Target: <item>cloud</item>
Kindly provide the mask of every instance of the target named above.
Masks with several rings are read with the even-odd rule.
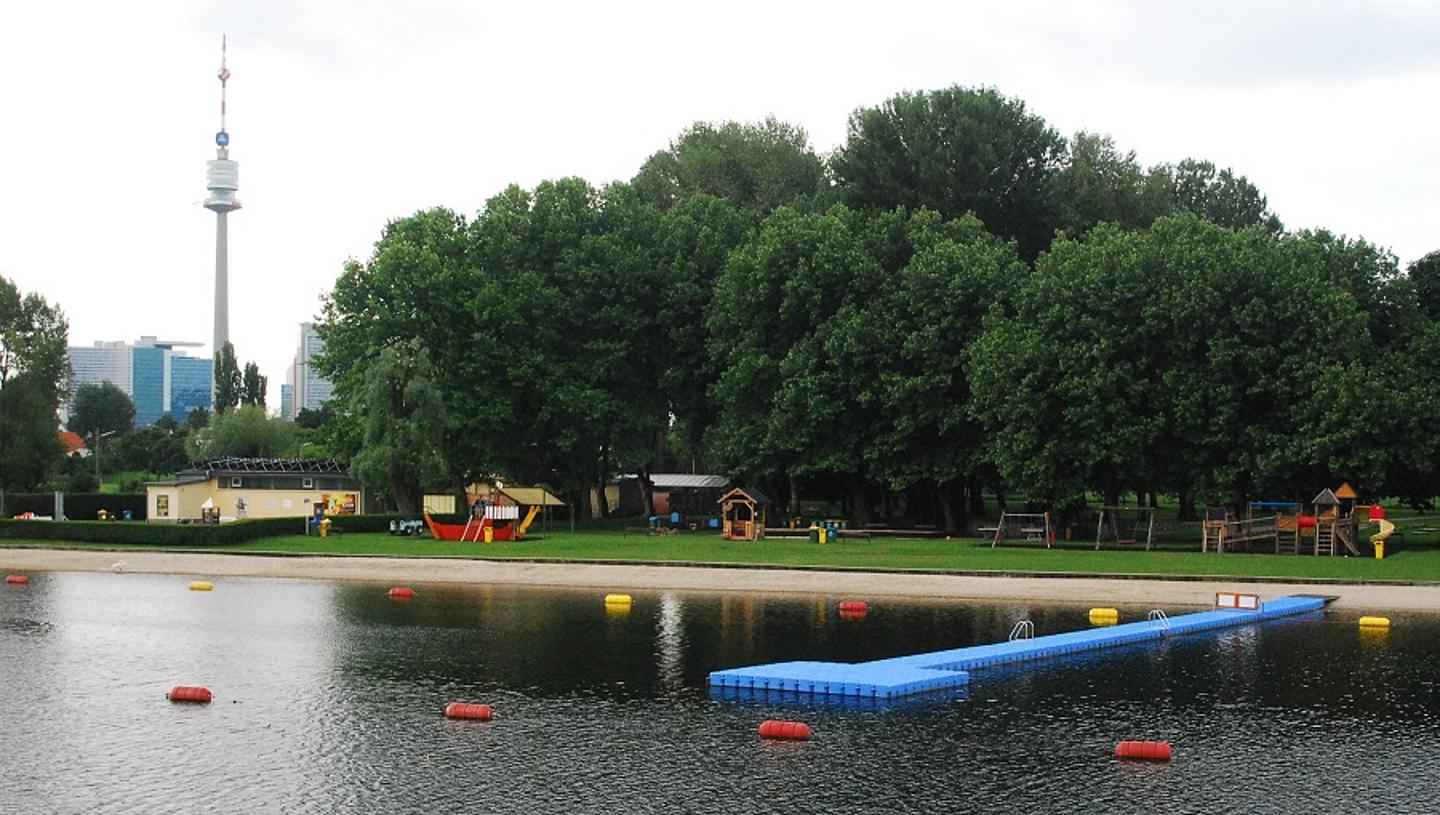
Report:
[[[1170,3],[1141,0],[1121,0],[1117,2],[1046,4],[1046,13],[1033,15],[1028,40],[1033,51],[1082,73],[1189,86],[1221,86],[1363,80],[1377,75],[1440,68],[1440,54],[1433,46],[1440,38],[1440,5],[1402,2],[1337,2],[1289,0],[1259,0],[1252,2]]]

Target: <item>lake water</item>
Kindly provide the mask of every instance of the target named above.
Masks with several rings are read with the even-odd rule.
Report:
[[[606,612],[602,592],[418,585],[414,601],[391,601],[384,585],[227,578],[210,593],[190,592],[187,578],[126,574],[34,573],[29,587],[0,586],[0,812],[1432,812],[1440,811],[1440,618],[1395,614],[1389,634],[1362,635],[1353,616],[1334,612],[1058,663],[976,675],[964,696],[871,710],[712,700],[704,680],[713,669],[793,659],[855,661],[1003,640],[1016,620],[1028,616],[1041,634],[1087,627],[1085,607],[875,602],[864,621],[838,620],[836,597],[793,598],[637,592],[629,614]],[[1169,765],[1118,762],[1112,748],[1121,739],[1169,739],[1177,752]],[[765,718],[803,719],[816,730],[809,743],[761,742],[755,728]],[[487,702],[497,710],[489,723],[444,720],[441,710],[455,700]],[[170,704],[164,694],[176,684],[205,684],[216,694],[209,706]]]

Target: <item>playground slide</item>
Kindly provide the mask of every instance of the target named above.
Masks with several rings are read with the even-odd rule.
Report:
[[[1395,532],[1395,524],[1385,519],[1378,519],[1379,531],[1372,535],[1370,540],[1372,544],[1385,542]]]

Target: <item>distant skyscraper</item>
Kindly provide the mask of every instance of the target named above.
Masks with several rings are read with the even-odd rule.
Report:
[[[282,419],[293,420],[295,413],[293,406],[293,390],[292,385],[287,382],[280,385],[280,415]]]
[[[295,359],[289,371],[291,384],[293,416],[303,409],[318,410],[332,395],[332,383],[314,370],[313,358],[323,352],[324,346],[312,322],[300,323],[299,343]]]
[[[159,341],[155,336],[145,336],[132,345],[122,342],[98,342],[92,347],[72,347],[67,350],[73,372],[71,395],[61,417],[67,420],[75,391],[83,384],[112,383],[132,398],[136,411],[136,427],[147,427],[166,414],[182,422],[189,412],[197,408],[210,409],[211,360],[186,356],[178,347],[201,345],[197,343]]]
[[[228,157],[229,136],[225,126],[227,85],[230,74],[226,65],[226,43],[222,36],[222,65],[217,75],[221,83],[220,128],[214,137],[217,146],[216,159],[207,162],[207,188],[210,194],[204,203],[204,207],[216,213],[216,259],[214,305],[214,322],[212,355],[217,355],[225,343],[229,341],[228,324],[228,235],[227,214],[242,207],[235,196],[238,190],[238,163]]]

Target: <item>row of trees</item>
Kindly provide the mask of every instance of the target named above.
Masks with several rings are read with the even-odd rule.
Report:
[[[1186,504],[1264,495],[1298,497],[1345,476],[1376,492],[1423,496],[1435,492],[1437,402],[1435,273],[1422,261],[1407,279],[1387,252],[1322,232],[1286,234],[1258,191],[1242,177],[1195,159],[1144,169],[1102,136],[1060,137],[1021,103],[986,88],[903,95],[852,116],[847,143],[826,160],[809,149],[803,132],[782,123],[696,125],[646,162],[633,181],[597,189],[576,178],[502,191],[473,220],[439,208],[388,224],[368,261],[348,263],[324,309],[322,369],[337,385],[332,441],[352,454],[355,472],[413,511],[423,490],[494,476],[545,484],[577,494],[621,471],[649,472],[682,462],[764,481],[782,496],[842,492],[854,518],[865,521],[880,487],[954,527],[979,508],[982,489],[1022,491],[1038,502],[1064,506],[1095,492],[1114,502],[1126,491],[1176,494]]]

